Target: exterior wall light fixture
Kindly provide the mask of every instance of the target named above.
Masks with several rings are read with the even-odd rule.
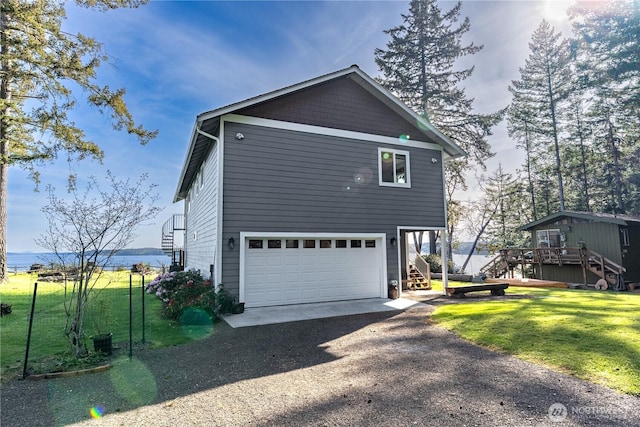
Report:
[[[235,241],[233,237],[231,238],[229,238],[228,243],[229,248],[232,250],[234,249],[235,245]]]
[[[397,243],[397,241],[396,237],[391,237],[390,242],[390,243],[392,247],[396,247]]]

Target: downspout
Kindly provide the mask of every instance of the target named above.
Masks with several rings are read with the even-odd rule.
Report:
[[[221,142],[220,141],[219,138],[212,135],[208,133],[201,130],[200,127],[202,123],[203,122],[199,122],[196,129],[196,132],[201,135],[208,138],[213,140],[217,143]]]

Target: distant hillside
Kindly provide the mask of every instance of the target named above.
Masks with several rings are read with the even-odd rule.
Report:
[[[139,256],[154,255],[165,255],[161,248],[135,248],[133,249],[124,249],[117,252],[117,256],[134,256],[141,255]]]

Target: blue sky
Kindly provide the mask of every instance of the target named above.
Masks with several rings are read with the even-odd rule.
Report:
[[[401,14],[408,12],[408,1],[262,1],[258,2],[192,1],[151,1],[148,5],[135,9],[125,9],[101,13],[77,8],[69,1],[64,30],[94,37],[104,44],[111,61],[99,68],[99,80],[113,87],[127,88],[126,101],[135,118],[149,129],[158,129],[159,137],[143,147],[126,134],[114,131],[107,118],[86,107],[81,94],[77,95],[79,108],[71,117],[106,151],[103,164],[88,159],[70,167],[63,159],[40,168],[42,183],[40,192],[34,192],[34,185],[23,170],[14,167],[9,170],[7,243],[9,252],[44,251],[34,241],[47,230],[47,221],[40,209],[47,204],[45,185],[52,184],[62,196],[70,170],[81,178],[93,175],[104,178],[108,169],[118,178],[136,178],[147,172],[150,183],[157,184],[163,211],[153,223],[139,228],[132,247],[159,247],[161,224],[174,213],[182,213],[183,206],[172,202],[196,115],[238,101],[356,64],[372,77],[379,74],[373,54],[375,48],[384,48],[389,38],[382,31],[401,24]],[[474,107],[477,112],[487,113],[505,107],[510,100],[507,88],[511,80],[519,78],[519,70],[529,53],[528,45],[532,33],[544,17],[566,33],[567,22],[553,19],[568,2],[480,1],[463,1],[462,16],[469,16],[472,25],[466,40],[484,45],[484,49],[460,65],[476,64],[475,73],[463,83],[468,95],[475,98]],[[510,171],[519,166],[522,157],[507,136],[504,126],[499,126],[490,141],[497,156],[488,163],[490,171],[500,163]],[[442,10],[450,10],[454,2],[440,2]],[[458,196],[462,200],[474,196],[473,189]]]

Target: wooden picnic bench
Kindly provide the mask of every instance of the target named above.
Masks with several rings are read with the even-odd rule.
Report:
[[[505,295],[505,290],[509,287],[509,283],[486,283],[482,284],[470,285],[450,287],[446,288],[447,295],[454,297],[463,297],[466,293],[470,292],[485,291],[490,291],[492,296],[501,296]]]

